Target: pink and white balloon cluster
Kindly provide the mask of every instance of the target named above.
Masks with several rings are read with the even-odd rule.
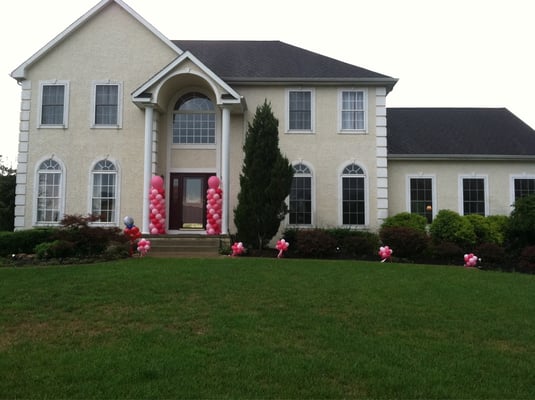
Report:
[[[283,253],[288,250],[289,244],[289,242],[286,242],[285,239],[281,239],[277,241],[276,248],[279,252],[277,256],[277,258],[281,258],[283,257]]]
[[[472,253],[470,253],[464,255],[464,262],[465,262],[464,266],[467,267],[476,267],[478,262],[482,260]]]
[[[246,249],[245,248],[242,242],[235,242],[232,246],[232,256],[238,256],[244,253]]]
[[[163,183],[163,179],[159,176],[153,176],[151,180],[151,188],[149,194],[150,206],[149,204],[150,214],[149,213],[150,220],[149,229],[151,234],[165,234],[165,218],[166,214],[165,195],[165,191]]]
[[[222,191],[220,187],[219,189],[220,181],[217,176],[212,176],[208,179],[207,202],[206,206],[207,212],[206,234],[211,235],[217,235],[221,233],[222,200]]]
[[[143,238],[139,240],[137,244],[137,250],[140,254],[141,256],[145,256],[150,249],[151,247],[151,241],[144,238]]]
[[[379,250],[378,254],[381,258],[381,262],[384,262],[390,259],[391,256],[393,251],[388,247],[390,246],[381,246]]]

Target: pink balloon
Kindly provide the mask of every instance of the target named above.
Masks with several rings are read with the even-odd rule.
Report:
[[[158,234],[159,230],[158,232],[158,228],[155,227],[151,229],[151,234]]]
[[[156,189],[162,189],[163,187],[163,179],[159,176],[156,175],[152,177],[151,181],[151,185]]]
[[[219,186],[220,182],[219,178],[216,176],[211,176],[208,180],[208,186],[215,189]]]

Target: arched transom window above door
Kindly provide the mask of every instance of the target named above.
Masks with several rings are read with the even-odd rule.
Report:
[[[174,107],[172,128],[173,132],[173,144],[190,145],[205,145],[215,144],[215,107],[213,102],[206,96],[197,92],[190,92],[179,98]]]

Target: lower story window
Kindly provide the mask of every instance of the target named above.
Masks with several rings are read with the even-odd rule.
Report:
[[[416,214],[426,217],[428,223],[432,222],[433,209],[432,180],[431,178],[410,178],[410,212]]]
[[[62,169],[59,163],[54,160],[50,159],[41,163],[41,164],[37,173],[38,186],[37,191],[37,200],[36,221],[39,223],[55,223],[59,222],[61,212],[62,174]]]
[[[290,210],[289,215],[289,223],[299,225],[310,225],[312,222],[312,179],[310,169],[303,164],[294,165],[294,175],[291,188],[289,206]]]
[[[342,225],[363,225],[366,223],[365,182],[364,171],[357,164],[350,164],[344,170],[342,176]]]
[[[535,194],[535,179],[531,178],[514,178],[514,199],[515,201],[520,198],[529,195]]]
[[[482,178],[463,178],[462,183],[463,207],[463,215],[476,214],[482,215],[486,215],[485,204],[485,180]]]
[[[102,160],[96,164],[93,170],[93,176],[91,214],[99,216],[99,221],[101,222],[108,223],[115,222],[116,218],[116,169],[114,164],[107,160]]]

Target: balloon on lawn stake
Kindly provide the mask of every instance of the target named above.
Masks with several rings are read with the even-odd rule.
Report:
[[[393,251],[388,247],[390,246],[381,246],[378,253],[381,258],[381,262],[384,262],[390,259],[391,256]]]
[[[244,253],[246,249],[245,248],[242,242],[235,242],[232,246],[232,256],[238,256]]]
[[[464,262],[465,262],[464,266],[467,267],[476,267],[479,260],[480,261],[482,260],[472,253],[470,253],[464,255]]]
[[[289,242],[286,242],[285,239],[281,239],[277,241],[276,248],[279,252],[277,256],[277,258],[281,258],[283,257],[283,253],[287,251],[289,246]]]

